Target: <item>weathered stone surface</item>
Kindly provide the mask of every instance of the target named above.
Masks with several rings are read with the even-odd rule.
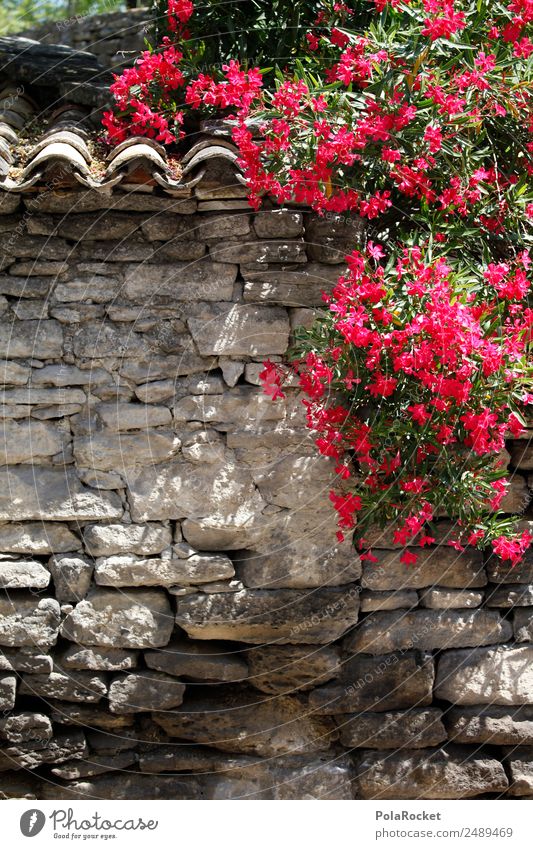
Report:
[[[0,521],[15,521],[27,519],[33,520],[38,519],[64,521],[77,520],[118,519],[122,517],[123,510],[120,498],[113,493],[100,493],[82,485],[73,470],[27,465],[0,468]]]
[[[20,695],[38,696],[44,698],[56,698],[71,702],[81,702],[94,703],[99,701],[106,694],[108,689],[105,677],[101,674],[90,672],[80,672],[64,671],[54,665],[54,670],[48,674],[23,675],[20,687]]]
[[[403,590],[387,592],[371,591],[366,590],[361,593],[361,612],[366,612],[412,608],[417,606],[418,602],[418,594],[413,590]]]
[[[37,742],[40,741],[44,742],[50,740],[53,734],[52,727],[49,717],[42,713],[35,713],[26,711],[24,712],[16,713],[0,719],[0,736],[8,740],[13,743],[25,743],[33,741]]]
[[[512,637],[512,629],[510,623],[504,620],[496,611],[478,610],[471,611],[439,610],[426,610],[406,611],[404,610],[370,614],[347,641],[347,650],[377,654],[410,648],[431,649],[464,646],[476,646],[503,642]]]
[[[13,323],[4,321],[0,323],[0,357],[19,358],[29,357],[40,358],[50,358],[61,357],[63,346],[63,331],[60,324],[54,320],[30,320]]]
[[[336,647],[300,647],[289,645],[285,646],[259,646],[248,651],[247,656],[249,668],[248,684],[266,694],[290,694],[296,691],[306,691],[340,676],[341,671],[340,654]]]
[[[533,606],[533,584],[517,584],[515,585],[506,585],[503,587],[489,587],[487,590],[487,599],[486,603],[488,607],[508,608]]]
[[[357,581],[361,574],[361,562],[349,540],[346,544],[335,543],[327,539],[320,544],[315,541],[307,539],[287,545],[281,533],[279,541],[271,553],[264,554],[259,551],[251,550],[236,553],[235,560],[238,576],[247,587],[270,589],[293,588],[297,589],[330,586],[339,586]]]
[[[106,755],[95,756],[91,753],[89,761],[67,761],[61,764],[61,766],[52,768],[51,773],[60,779],[71,780],[77,780],[83,778],[90,777],[118,770],[124,770],[136,763],[137,759],[136,753],[130,752],[123,752],[112,756]]]
[[[20,422],[13,420],[2,422],[2,439],[0,445],[0,465],[25,463],[34,461],[38,462],[41,458],[53,456],[62,450],[66,441],[66,433],[55,426],[36,421]]]
[[[182,376],[203,372],[213,367],[216,361],[210,358],[207,359],[189,351],[184,351],[177,355],[169,355],[164,357],[152,356],[148,358],[144,357],[138,360],[125,361],[121,363],[119,371],[122,376],[136,383],[143,384],[148,381],[170,378],[175,379]]]
[[[526,608],[524,609],[517,609],[514,611],[513,622],[513,628],[515,639],[518,643],[533,642],[533,608]]]
[[[344,262],[347,254],[351,253],[363,237],[365,226],[364,220],[356,216],[351,217],[329,212],[322,216],[315,214],[307,214],[305,220],[305,232],[306,248],[309,258],[317,262],[335,264]]]
[[[68,670],[120,671],[132,669],[137,665],[138,652],[115,648],[83,647],[71,645],[62,653],[59,661],[62,668]]]
[[[427,608],[436,609],[465,608],[474,608],[479,606],[483,601],[484,595],[482,591],[468,590],[448,590],[437,587],[424,590],[420,595],[420,605]]]
[[[116,300],[121,295],[122,279],[118,276],[89,274],[85,275],[80,274],[58,284],[55,288],[53,294],[53,300],[63,304],[86,302],[101,304]]]
[[[259,264],[270,263],[305,263],[307,258],[303,241],[297,240],[281,240],[246,242],[245,241],[233,242],[227,240],[210,245],[210,256],[218,262],[227,263],[255,263]]]
[[[202,240],[223,238],[226,237],[233,238],[240,235],[246,235],[250,233],[250,215],[237,212],[234,213],[203,215],[196,218],[196,228],[193,237]]]
[[[124,239],[130,236],[140,226],[140,220],[135,216],[119,213],[113,210],[95,214],[71,214],[67,216],[57,217],[41,215],[28,218],[28,233],[38,235],[59,236],[66,239],[75,240],[105,240]]]
[[[279,238],[289,239],[301,235],[303,227],[303,218],[302,213],[295,210],[283,209],[277,209],[273,210],[261,210],[254,217],[254,221],[253,225],[256,235],[260,238],[274,239]]]
[[[310,706],[320,714],[334,714],[364,711],[380,711],[416,707],[423,707],[431,704],[433,695],[434,668],[431,654],[418,652],[404,653],[378,656],[356,655],[343,664],[343,681],[314,689],[309,696]]]
[[[280,308],[233,304],[225,306],[217,304],[205,309],[201,317],[188,319],[188,326],[201,355],[252,356],[283,354],[288,346],[290,328],[286,311]]]
[[[216,580],[230,578],[235,574],[231,560],[226,555],[194,555],[186,559],[140,559],[126,555],[117,555],[97,561],[95,572],[96,583],[103,586],[170,586],[180,584],[200,584]]]
[[[244,426],[253,421],[258,423],[281,420],[286,414],[285,404],[274,404],[261,390],[250,387],[236,387],[230,392],[206,396],[197,394],[183,397],[178,399],[173,410],[175,421],[179,422],[196,421],[206,423],[214,423],[233,429],[239,425]]]
[[[175,393],[175,384],[173,380],[168,379],[164,380],[155,381],[136,387],[135,392],[136,397],[143,403],[148,404],[154,404],[172,398]]]
[[[117,715],[110,712],[108,704],[104,702],[97,705],[92,704],[70,703],[51,699],[46,702],[51,711],[50,718],[53,723],[65,725],[79,725],[86,729],[94,728],[123,733],[124,729],[129,729],[134,723],[134,718],[129,715]]]
[[[246,590],[236,593],[190,596],[177,601],[176,623],[185,630],[190,637],[201,639],[221,639],[245,641],[253,644],[274,641],[283,644],[320,644],[338,639],[346,630],[357,622],[359,604],[358,595],[354,587],[340,589],[320,589],[310,592],[294,590]]]
[[[0,561],[0,589],[17,589],[30,588],[42,589],[47,587],[50,581],[50,573],[41,563],[34,561]]]
[[[408,711],[400,711],[377,713],[362,713],[336,717],[336,722],[339,729],[341,745],[351,748],[388,749],[399,749],[408,748],[417,749],[436,746],[448,738],[442,721],[443,715],[439,708],[427,708]]]
[[[173,776],[155,776],[130,772],[121,774],[119,782],[114,775],[104,774],[85,781],[73,781],[63,785],[56,783],[43,782],[39,798],[54,800],[92,800],[109,799],[134,801],[135,800],[188,800],[205,798],[198,779],[187,775],[181,780]]]
[[[49,567],[53,577],[56,597],[62,602],[76,602],[84,598],[90,588],[94,569],[94,564],[84,556],[73,554],[61,554],[52,557],[49,562]]]
[[[125,714],[135,713],[150,710],[169,710],[182,704],[185,685],[168,675],[155,671],[142,672],[120,675],[112,679],[109,689],[109,705],[112,713]]]
[[[74,609],[65,619],[61,628],[61,634],[68,639],[83,645],[108,646],[119,648],[148,648],[166,645],[173,629],[173,618],[169,603],[163,591],[132,589],[125,593],[118,590],[94,589],[86,599],[78,603]]]
[[[34,648],[29,646],[23,647],[8,648],[4,646],[0,646],[0,670],[5,671],[10,671],[40,673],[44,673],[52,671],[53,666],[52,657],[39,648]]]
[[[83,530],[83,541],[88,552],[94,557],[122,554],[150,555],[159,553],[170,546],[172,540],[170,528],[155,524],[102,524],[86,525]]]
[[[7,390],[0,390],[0,403],[17,405],[48,406],[56,405],[62,409],[68,411],[69,407],[73,405],[81,405],[85,403],[86,399],[85,393],[79,389],[49,388],[29,387]],[[59,412],[60,417],[69,413]]]
[[[150,348],[148,343],[141,334],[135,333],[129,326],[123,327],[101,321],[84,323],[73,337],[73,351],[76,357],[98,360],[102,360],[108,357],[118,356],[122,358],[144,358],[149,356]]]
[[[519,706],[510,711],[508,707],[492,705],[482,706],[451,708],[445,712],[445,723],[450,739],[460,743],[471,744],[508,745],[522,745],[533,744],[533,706]]]
[[[77,465],[83,468],[92,468],[104,471],[117,471],[122,472],[127,468],[137,465],[141,467],[153,465],[171,460],[178,452],[181,444],[179,438],[171,431],[147,430],[136,433],[112,433],[106,432],[94,433],[87,437],[75,437],[73,447],[75,457]]]
[[[457,650],[444,653],[439,661],[436,684],[436,697],[456,704],[465,705],[486,704],[509,705],[533,704],[533,646],[501,646],[486,648]]]
[[[11,710],[15,707],[15,703],[17,679],[14,675],[4,674],[0,674],[0,710],[5,711]]]
[[[5,756],[11,768],[34,769],[46,764],[53,764],[68,760],[87,757],[88,753],[85,737],[81,730],[76,729],[66,732],[59,732],[51,739],[43,742],[40,748],[36,748],[34,742],[9,746],[0,751],[0,756]]]
[[[244,302],[265,303],[273,303],[296,307],[317,307],[323,305],[322,293],[331,291],[336,283],[343,269],[338,266],[329,267],[314,263],[304,265],[287,267],[271,265],[255,266],[245,265],[240,268],[245,282],[243,296]]]
[[[464,799],[491,793],[505,792],[509,784],[504,770],[499,761],[471,750],[466,747],[449,746],[444,749],[427,749],[422,758],[420,750],[404,750],[389,754],[385,759],[381,752],[366,752],[357,757],[358,787],[364,799]]]
[[[31,371],[29,367],[21,365],[17,363],[6,360],[0,361],[0,380],[3,385],[24,385],[28,382]]]
[[[265,506],[255,487],[248,470],[237,464],[229,451],[222,462],[214,463],[200,469],[194,464],[186,462],[174,462],[139,470],[131,469],[125,470],[129,491],[132,519],[136,522],[206,516],[232,516],[234,521],[241,515],[245,521]]]
[[[173,262],[169,264],[157,264],[143,263],[139,265],[126,265],[125,272],[124,295],[129,303],[156,304],[164,304],[194,300],[205,301],[229,301],[232,297],[234,284],[237,274],[237,266],[205,259],[194,263],[184,262]]]
[[[60,608],[58,602],[52,598],[40,598],[27,592],[19,591],[0,594],[0,645],[13,647],[20,646],[34,647],[38,646],[47,647],[55,644],[58,635],[60,620]]]
[[[167,407],[128,403],[99,404],[96,410],[98,420],[110,431],[146,430],[170,424],[172,419],[171,412]]]
[[[487,562],[487,572],[490,581],[494,583],[516,584],[520,583],[533,584],[533,549],[530,548],[526,553],[522,561],[515,565],[494,555],[489,558]]]
[[[214,641],[203,643],[182,640],[173,642],[158,651],[148,651],[144,653],[146,665],[150,668],[173,675],[192,679],[196,681],[208,681],[233,682],[245,680],[248,676],[248,665],[241,654],[237,652],[229,653],[227,645]]]
[[[481,587],[487,583],[480,552],[474,551],[462,554],[450,548],[415,549],[411,550],[418,556],[417,564],[407,567],[400,559],[401,551],[379,551],[373,548],[373,553],[378,559],[377,563],[366,562],[363,569],[362,586],[374,590],[420,589],[434,585],[449,588]]]
[[[170,736],[212,746],[223,751],[251,753],[274,758],[280,755],[310,753],[327,749],[335,735],[333,723],[328,719],[310,714],[305,702],[293,696],[279,696],[275,699],[263,699],[256,691],[244,689],[220,692],[215,705],[210,699],[197,698],[188,700],[179,710],[153,714],[154,719]]]
[[[510,775],[509,795],[515,797],[526,796],[531,797],[533,794],[533,745],[515,750],[511,750],[505,759]]]

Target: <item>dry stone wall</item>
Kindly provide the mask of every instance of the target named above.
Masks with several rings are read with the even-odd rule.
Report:
[[[0,447],[0,792],[6,797],[69,798],[449,798],[533,795],[533,558],[516,569],[444,546],[454,524],[442,518],[438,546],[425,551],[416,568],[405,568],[388,530],[372,535],[379,563],[363,565],[348,543],[338,544],[328,493],[335,475],[328,461],[317,457],[295,389],[275,405],[262,393],[258,377],[264,357],[283,358],[295,326],[310,320],[323,290],[334,284],[346,252],[361,236],[359,223],[335,218],[319,219],[299,209],[268,209],[255,214],[231,190],[203,191],[203,198],[168,198],[146,193],[46,192],[39,197],[4,195],[0,217],[0,351],[2,436]],[[509,444],[513,486],[505,506],[527,513],[533,465],[531,444],[521,439]]]

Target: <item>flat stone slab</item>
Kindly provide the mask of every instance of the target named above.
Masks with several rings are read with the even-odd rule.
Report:
[[[339,729],[341,744],[349,748],[363,748],[384,750],[406,748],[416,749],[436,746],[448,738],[442,719],[442,711],[437,708],[378,713],[362,713],[336,717],[336,722]]]
[[[461,705],[476,705],[483,704],[512,705],[533,704],[533,645],[518,646],[505,645],[486,648],[456,650],[445,652],[439,660],[435,692],[437,698]]]
[[[56,643],[58,635],[60,622],[60,607],[58,601],[52,598],[40,598],[26,591],[10,591],[6,593],[0,593],[0,646],[17,647],[41,647],[46,648]]]
[[[190,596],[177,601],[176,623],[186,631],[189,636],[198,639],[219,639],[234,640],[261,644],[265,642],[301,644],[321,644],[337,639],[357,622],[359,603],[357,589],[353,586],[340,589],[320,589],[309,591],[287,590],[245,590],[236,593]]]
[[[182,704],[185,685],[174,678],[161,672],[149,670],[120,675],[112,679],[109,689],[109,707],[112,713],[123,714],[137,713],[149,710],[169,710]]]
[[[379,550],[373,548],[373,553],[378,559],[377,563],[365,562],[363,570],[362,587],[373,590],[391,590],[420,589],[436,585],[449,588],[481,587],[486,585],[487,579],[482,563],[481,553],[474,550],[462,554],[449,547],[442,547],[425,549],[415,548],[405,550],[416,554],[418,560],[414,566],[408,566],[400,560],[403,551]]]
[[[148,667],[168,674],[200,681],[235,682],[247,679],[249,671],[248,664],[239,652],[230,653],[226,644],[215,641],[211,641],[204,643],[184,640],[180,641],[176,640],[157,651],[146,651],[143,656]]]

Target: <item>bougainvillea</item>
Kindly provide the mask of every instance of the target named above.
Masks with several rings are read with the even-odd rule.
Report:
[[[310,330],[300,330],[291,365],[306,399],[307,419],[321,453],[335,459],[339,485],[330,495],[339,517],[339,535],[356,528],[357,544],[364,550],[367,527],[395,523],[397,543],[429,544],[435,540],[428,528],[435,517],[447,514],[457,517],[456,545],[491,546],[498,555],[516,563],[532,539],[499,511],[507,487],[501,454],[506,436],[521,433],[524,406],[533,401],[529,360],[532,312],[528,304],[533,208],[533,40],[532,0],[374,0],[375,12],[365,31],[359,31],[353,3],[323,1],[310,18],[300,57],[277,71],[275,85],[265,86],[261,70],[233,59],[222,66],[222,73],[193,74],[179,51],[193,4],[174,0],[167,8],[170,35],[156,51],[146,53],[112,85],[118,108],[103,119],[111,142],[139,133],[167,143],[178,138],[184,110],[228,117],[252,204],[257,209],[266,195],[281,203],[302,203],[322,215],[358,216],[366,220],[368,243],[347,257],[347,268]],[[281,368],[267,362],[263,374],[264,388],[274,400],[284,392]]]

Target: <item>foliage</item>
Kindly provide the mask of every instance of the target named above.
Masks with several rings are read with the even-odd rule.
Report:
[[[376,9],[365,31],[358,28],[353,5],[326,1],[307,32],[305,53],[288,70],[276,69],[275,83],[267,86],[260,70],[230,58],[220,74],[192,73],[186,57],[193,7],[190,0],[169,0],[167,23],[182,51],[166,36],[158,50],[148,52],[112,86],[119,107],[103,119],[111,142],[138,133],[169,143],[179,138],[185,108],[229,117],[252,204],[257,208],[266,194],[281,203],[303,203],[323,215],[361,216],[369,223],[368,255],[354,254],[331,299],[310,330],[301,330],[292,365],[308,398],[308,420],[321,451],[337,459],[342,486],[331,495],[344,529],[397,521],[399,541],[408,541],[441,509],[459,517],[461,533],[455,544],[490,545],[501,555],[517,561],[531,538],[515,535],[513,522],[497,514],[505,485],[498,459],[507,430],[516,435],[521,428],[521,407],[531,401],[530,337],[532,313],[528,303],[533,207],[533,4],[532,0],[391,0],[374,0]],[[274,397],[282,391],[279,369],[267,363],[264,374],[266,388]]]

